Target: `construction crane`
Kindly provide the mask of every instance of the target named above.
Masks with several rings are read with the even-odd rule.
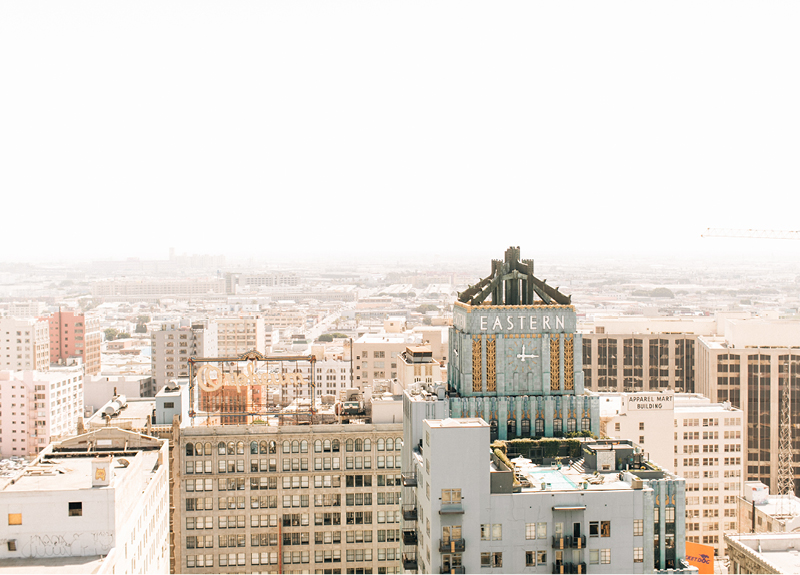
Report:
[[[708,228],[700,237],[728,237],[751,238],[780,239],[785,239],[800,240],[800,231],[768,230],[746,229],[718,228]]]
[[[779,434],[778,457],[778,494],[783,495],[794,494],[793,452],[792,439],[792,429],[790,411],[790,390],[792,377],[791,364],[792,356],[790,352],[787,356],[786,375],[786,383],[782,392],[779,397]],[[768,230],[721,228],[708,228],[700,237],[728,237],[749,238],[782,239],[796,240],[800,239],[800,231]],[[784,509],[784,500],[781,498],[778,514],[783,515],[788,511]]]

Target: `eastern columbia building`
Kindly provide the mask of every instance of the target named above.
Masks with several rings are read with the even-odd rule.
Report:
[[[519,260],[519,247],[507,249],[504,260],[492,260],[492,274],[460,294],[453,311],[453,324],[449,340],[448,388],[450,417],[480,417],[490,424],[491,439],[511,439],[515,437],[557,437],[580,431],[599,432],[599,399],[584,394],[581,335],[577,333],[577,316],[570,297],[533,276],[533,260]]]

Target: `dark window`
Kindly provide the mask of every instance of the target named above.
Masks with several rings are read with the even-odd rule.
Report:
[[[69,512],[69,516],[82,516],[82,502],[69,502],[68,504]]]

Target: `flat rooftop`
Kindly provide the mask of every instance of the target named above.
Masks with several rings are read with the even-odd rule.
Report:
[[[520,456],[511,460],[515,467],[515,475],[522,485],[522,492],[555,491],[594,491],[627,490],[633,489],[632,484],[620,479],[620,471],[592,473],[583,472],[578,466],[538,465],[523,457]]]
[[[90,575],[98,572],[103,564],[104,556],[96,555],[89,556],[52,557],[44,558],[10,558],[0,559],[0,574],[39,574],[43,573],[76,574]]]
[[[50,457],[29,466],[12,482],[8,482],[1,490],[5,492],[62,491],[69,491],[83,489],[104,489],[113,488],[125,476],[129,469],[120,459],[126,459],[129,463],[135,457],[143,457],[143,469],[147,475],[151,475],[159,456],[159,451],[139,451],[126,457],[113,457],[114,478],[108,487],[92,487],[92,462],[96,456],[102,455],[102,452],[95,452],[84,457]]]
[[[754,555],[761,558],[776,568],[780,573],[800,573],[800,534],[794,533],[759,533],[755,534],[732,534],[725,537],[748,549]]]

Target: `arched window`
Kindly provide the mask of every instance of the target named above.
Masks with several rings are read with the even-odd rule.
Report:
[[[392,438],[387,438],[386,443],[386,451],[393,451],[394,449],[394,439]]]
[[[559,418],[553,419],[553,433],[554,437],[561,437],[563,434],[563,420]]]
[[[321,453],[322,451],[322,441],[317,439],[314,443],[314,452],[317,453]]]
[[[354,443],[352,439],[347,439],[346,442],[346,451],[348,452],[352,452],[353,450]]]
[[[530,436],[530,420],[526,418],[522,418],[521,432],[521,436],[525,438],[531,437]]]
[[[297,440],[293,440],[292,443],[291,447],[292,449],[292,453],[299,453],[299,443]]]
[[[267,443],[265,440],[261,440],[259,444],[259,453],[262,454],[267,454]]]
[[[244,442],[240,441],[237,444],[237,454],[240,455],[244,455],[245,451]]]
[[[290,447],[290,443],[288,440],[284,440],[282,444],[282,452],[285,453],[290,453],[291,448]]]
[[[541,418],[537,418],[535,421],[535,436],[541,437],[544,436],[544,420]]]
[[[212,446],[210,442],[206,442],[205,445],[205,455],[207,456],[211,456],[212,454]]]
[[[340,442],[338,439],[334,439],[332,442],[332,451],[335,452],[339,452],[340,450]]]
[[[235,455],[235,446],[234,442],[230,441],[232,442],[228,442],[227,447],[227,454],[230,455]]]
[[[402,440],[400,437],[396,437],[398,438],[395,438],[395,450],[400,451],[402,448]]]
[[[327,439],[323,441],[323,452],[330,452],[331,450],[331,441],[328,439]]]
[[[567,423],[567,432],[570,433],[577,431],[577,420],[574,418],[568,418]]]
[[[224,442],[219,442],[218,445],[218,455],[225,455],[226,453],[226,447]]]
[[[366,439],[364,440],[363,449],[365,451],[371,451],[371,441],[370,439]]]
[[[385,440],[382,438],[378,438],[377,443],[377,451],[384,451],[385,447]]]
[[[186,456],[190,457],[195,455],[194,454],[194,445],[191,443],[187,443],[186,446]]]
[[[276,454],[277,452],[277,445],[275,441],[270,441],[269,444],[269,453],[272,454]]]
[[[258,442],[254,441],[250,441],[250,454],[253,455],[258,454]]]
[[[355,442],[355,451],[358,452],[362,451],[363,447],[363,443],[361,439],[356,439]]]
[[[300,442],[300,453],[308,453],[308,443],[305,439]]]
[[[516,435],[516,423],[515,419],[511,418],[510,417],[507,421],[507,435],[509,439],[514,438]]]

